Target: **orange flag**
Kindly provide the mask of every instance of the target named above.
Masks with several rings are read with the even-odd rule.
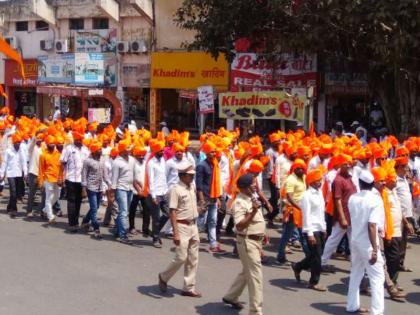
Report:
[[[311,120],[309,128],[309,135],[311,138],[315,138],[316,136],[314,129],[314,124],[313,120]]]
[[[26,79],[25,71],[24,68],[23,61],[20,54],[17,51],[10,47],[10,45],[5,41],[3,37],[0,36],[0,52],[7,56],[7,57],[16,61],[20,65],[22,78],[25,79]]]
[[[1,95],[6,99],[8,99],[8,97],[4,90],[3,86],[0,84],[0,95]]]

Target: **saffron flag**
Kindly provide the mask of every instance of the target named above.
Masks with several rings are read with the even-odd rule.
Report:
[[[6,99],[8,99],[8,97],[4,90],[3,86],[0,84],[0,95],[1,95]]]
[[[7,56],[7,57],[16,61],[20,65],[22,77],[24,79],[26,79],[25,71],[24,68],[23,61],[20,54],[17,51],[10,47],[10,45],[5,41],[3,37],[0,36],[0,52]]]

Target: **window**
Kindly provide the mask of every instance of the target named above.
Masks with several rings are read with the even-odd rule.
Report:
[[[84,19],[78,18],[76,19],[69,19],[69,29],[72,30],[83,30],[84,28]]]
[[[109,29],[109,19],[107,18],[93,18],[93,29]]]
[[[28,21],[19,21],[17,22],[16,23],[16,31],[28,31]]]
[[[40,21],[36,21],[36,30],[39,31],[48,31],[49,29],[49,24],[46,22],[42,20],[38,20]]]

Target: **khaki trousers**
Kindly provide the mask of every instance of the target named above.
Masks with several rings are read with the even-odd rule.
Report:
[[[237,246],[239,257],[243,266],[241,273],[239,273],[228,292],[224,297],[227,301],[237,302],[246,285],[248,287],[249,295],[249,315],[262,315],[263,313],[262,309],[263,301],[263,278],[261,260],[260,254],[262,249],[262,244],[261,242],[245,238],[238,235],[237,238]]]
[[[184,264],[184,280],[183,291],[191,291],[195,290],[196,276],[198,264],[199,241],[200,241],[197,225],[196,224],[188,225],[178,223],[178,229],[180,240],[180,244],[176,248],[174,258],[165,271],[160,274],[163,281],[168,282]]]

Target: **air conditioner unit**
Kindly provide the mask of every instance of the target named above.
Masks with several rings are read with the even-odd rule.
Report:
[[[131,44],[130,48],[132,53],[146,53],[148,50],[145,40],[139,40],[131,42]]]
[[[118,54],[119,53],[125,53],[129,52],[130,48],[130,43],[126,41],[120,41],[118,43],[117,41],[117,46],[116,46]]]
[[[67,53],[69,50],[69,44],[68,40],[62,39],[55,41],[55,49],[57,53]]]
[[[40,43],[40,49],[45,51],[52,50],[54,47],[54,42],[51,40],[41,40]]]
[[[18,41],[16,37],[14,36],[7,36],[4,38],[7,43],[14,49],[17,49],[18,47]]]

